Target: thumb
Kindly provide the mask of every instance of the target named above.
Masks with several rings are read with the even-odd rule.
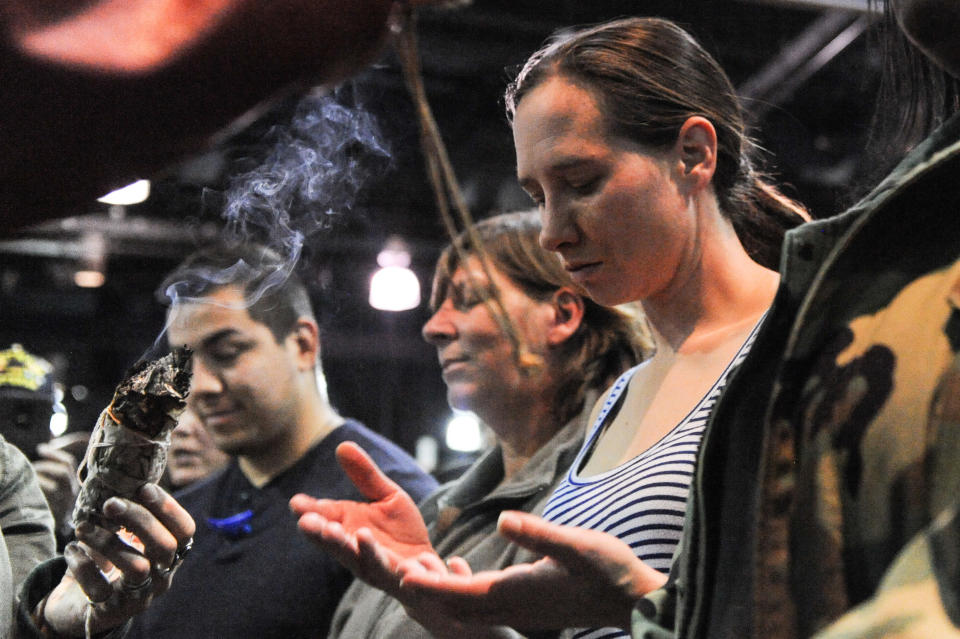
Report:
[[[339,463],[348,477],[363,495],[370,500],[379,501],[387,498],[402,490],[398,485],[385,475],[372,459],[360,446],[353,442],[348,441],[340,444],[335,451]]]
[[[579,548],[584,536],[596,532],[570,526],[564,526],[551,523],[538,516],[516,511],[504,511],[500,516],[498,522],[498,532],[505,537],[523,547],[543,555],[551,557],[563,563],[573,562],[582,558]]]
[[[472,570],[467,561],[457,555],[447,560],[447,567],[451,573],[459,576],[468,577],[472,576]]]

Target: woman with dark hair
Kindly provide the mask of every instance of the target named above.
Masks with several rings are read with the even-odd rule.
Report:
[[[578,88],[583,96],[595,101],[600,119],[597,133],[611,141],[630,142],[641,154],[666,150],[676,143],[686,122],[696,115],[709,121],[716,137],[714,167],[710,182],[720,214],[731,221],[741,244],[753,259],[769,269],[777,269],[783,233],[809,217],[804,207],[784,196],[757,167],[757,147],[747,135],[742,106],[731,83],[718,63],[685,31],[671,21],[652,18],[630,18],[556,36],[530,57],[504,95],[509,119],[516,126],[517,110],[524,97],[553,79]],[[531,194],[535,200],[543,199],[536,190]]]
[[[537,558],[495,534],[496,520],[504,508],[538,513],[579,450],[591,409],[601,393],[625,370],[639,363],[644,346],[640,322],[626,313],[599,305],[580,294],[556,258],[537,244],[540,225],[536,212],[499,215],[479,222],[475,228],[488,260],[488,270],[482,267],[471,235],[463,234],[443,252],[436,267],[431,302],[434,314],[423,327],[423,337],[437,349],[451,407],[474,412],[495,434],[496,444],[458,479],[427,498],[419,508],[353,445],[337,451],[359,487],[375,485],[372,505],[329,501],[318,506],[350,512],[348,527],[359,519],[377,536],[404,540],[405,549],[397,554],[409,557],[410,545],[444,559],[455,556],[477,568],[494,569]],[[330,636],[345,639],[423,637],[430,636],[394,597],[397,584],[361,571],[357,574],[373,584],[357,581],[345,595],[335,615]],[[507,337],[489,308],[496,298],[516,331],[517,343]],[[418,618],[433,634],[455,634],[462,639],[466,630],[448,622],[435,625],[421,614]],[[316,500],[300,495],[291,502],[296,512],[307,512],[318,505]],[[305,515],[300,526],[309,534],[317,529],[316,521]]]
[[[661,584],[681,535],[686,500],[704,425],[729,373],[744,358],[778,286],[776,267],[784,231],[804,221],[804,209],[781,194],[753,166],[754,147],[745,134],[741,109],[731,84],[719,66],[688,33],[667,20],[635,17],[560,35],[531,57],[507,92],[507,107],[513,127],[519,183],[540,206],[542,247],[558,253],[566,271],[595,301],[607,305],[640,302],[652,328],[656,353],[644,364],[621,377],[605,397],[584,447],[543,511],[549,521],[577,527],[577,535],[599,534],[617,547],[628,569],[625,578],[642,593]],[[551,598],[545,610],[536,605],[521,611],[532,626],[553,629],[607,625],[622,601],[585,599],[580,581],[558,582],[538,595]],[[521,610],[527,597],[500,601],[489,611],[492,620],[505,607]],[[623,631],[600,627],[576,632],[577,637],[617,636]],[[556,561],[533,563],[533,569],[556,570]],[[427,600],[417,609],[436,610]],[[627,625],[625,614],[614,621]]]
[[[684,540],[665,587],[647,594],[632,565],[609,540],[518,514],[501,520],[500,531],[527,547],[549,554],[552,561],[467,577],[437,570],[404,578],[405,597],[429,602],[435,614],[454,616],[461,621],[539,626],[563,585],[575,580],[582,600],[602,607],[609,620],[641,637],[756,637],[838,639],[869,637],[927,638],[960,636],[960,463],[960,259],[960,118],[953,100],[953,113],[916,145],[883,182],[846,213],[788,232],[783,249],[782,284],[750,356],[743,362],[715,407],[700,454],[685,523]],[[891,0],[894,17],[913,44],[954,81],[960,76],[960,4],[955,0]],[[906,121],[935,125],[944,109],[918,109]],[[518,118],[534,93],[518,104]]]
[[[730,370],[747,354],[753,334],[777,289],[779,248],[785,230],[802,222],[804,211],[756,173],[738,99],[722,69],[684,30],[666,20],[636,18],[612,22],[559,37],[530,58],[507,93],[507,107],[513,125],[519,182],[541,207],[543,246],[558,253],[569,273],[594,299],[607,305],[639,300],[651,324],[656,342],[656,354],[630,377],[621,379],[606,399],[605,406],[582,451],[543,512],[548,521],[610,533],[623,540],[646,565],[666,573],[681,533],[686,499],[700,436]],[[574,633],[577,638],[624,635],[613,628],[596,628]]]

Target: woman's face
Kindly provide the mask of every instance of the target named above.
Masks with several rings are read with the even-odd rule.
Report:
[[[540,242],[546,249],[557,252],[574,280],[602,305],[648,299],[664,292],[682,265],[691,260],[695,251],[693,211],[675,183],[682,166],[673,148],[657,152],[609,133],[592,92],[556,75],[526,94],[517,106],[513,126],[519,183],[540,206],[542,228]]]
[[[534,396],[530,388],[541,377],[525,375],[518,368],[510,340],[505,336],[484,302],[490,295],[488,281],[476,258],[471,258],[453,273],[444,298],[435,312],[422,329],[424,339],[436,347],[450,405],[456,409],[473,411],[483,418],[498,407],[514,405],[521,395]],[[547,334],[553,306],[549,303],[533,300],[494,266],[490,270],[508,316],[528,349],[533,353],[543,354],[546,348]]]
[[[228,463],[229,456],[217,448],[198,415],[189,407],[180,417],[176,427],[172,433],[168,456],[168,464],[167,469],[171,485],[177,488],[181,488],[207,476]]]

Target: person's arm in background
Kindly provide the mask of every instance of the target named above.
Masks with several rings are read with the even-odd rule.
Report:
[[[77,477],[78,462],[74,455],[63,448],[63,444],[54,439],[50,442],[41,444],[37,448],[38,458],[32,462],[39,483],[55,521],[55,532],[58,550],[62,551],[72,535],[73,530],[71,520],[74,505],[80,489],[80,483]],[[88,436],[85,432],[57,438],[62,442],[77,441],[85,447]]]
[[[39,485],[34,471],[28,459],[17,448],[0,438],[0,532],[6,548],[5,555],[0,552],[0,565],[9,562],[13,587],[17,588],[37,565],[55,556],[54,521]],[[9,594],[11,602],[14,593]]]

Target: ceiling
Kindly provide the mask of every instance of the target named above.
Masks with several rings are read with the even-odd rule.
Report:
[[[421,12],[418,32],[427,91],[463,192],[475,216],[528,205],[513,178],[512,142],[500,99],[511,70],[557,28],[641,13],[673,18],[688,28],[721,61],[752,114],[755,136],[767,151],[768,169],[819,217],[838,211],[863,181],[864,149],[879,66],[864,30],[873,18],[860,0],[790,2],[717,0],[654,0],[641,3],[610,0],[478,0],[461,8]],[[83,211],[0,240],[0,346],[16,340],[54,360],[66,388],[86,387],[66,397],[76,428],[92,423],[120,374],[162,334],[163,312],[153,293],[163,274],[195,245],[220,233],[231,189],[249,192],[249,179],[292,140],[310,144],[313,131],[292,129],[306,98],[314,105],[323,102],[316,91],[285,98],[257,120],[236,125],[211,148],[154,177],[151,197],[144,203],[119,209],[92,201]],[[339,150],[349,160],[354,174],[327,176],[314,200],[297,202],[291,211],[294,226],[307,233],[302,270],[313,288],[324,328],[324,359],[334,401],[344,413],[358,417],[411,449],[418,434],[437,431],[447,410],[433,351],[418,338],[427,308],[392,314],[372,310],[366,303],[366,284],[385,239],[398,234],[412,247],[414,269],[428,288],[432,263],[446,238],[424,173],[414,113],[394,56],[389,55],[335,91],[338,102],[375,118],[386,155],[361,141]],[[77,264],[92,252],[102,256],[108,276],[104,287],[80,289],[72,281]]]

